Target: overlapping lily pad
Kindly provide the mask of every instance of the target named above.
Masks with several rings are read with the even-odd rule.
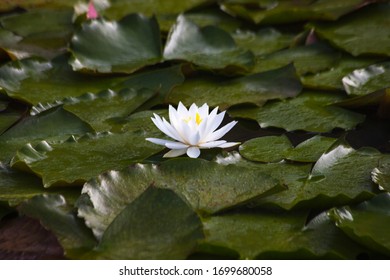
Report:
[[[368,201],[362,203],[356,206],[347,206],[331,210],[330,215],[336,222],[338,227],[339,227],[348,235],[358,242],[366,246],[384,254],[390,257],[390,241],[388,236],[390,221],[390,193],[383,193]]]
[[[221,70],[227,70],[227,68],[238,68],[247,71],[254,65],[254,55],[249,51],[239,48],[234,41],[230,34],[223,30],[213,26],[207,26],[201,29],[194,23],[183,15],[178,17],[177,22],[172,28],[169,34],[164,50],[164,58],[171,60],[183,60],[191,62],[203,68]]]
[[[270,103],[261,108],[257,108],[233,109],[228,112],[235,117],[253,119],[257,121],[262,128],[275,127],[282,128],[288,131],[301,130],[316,132],[328,132],[336,128],[341,128],[347,130],[352,129],[364,120],[364,115],[359,114],[345,109],[330,105],[328,105],[343,99],[343,96],[336,94],[321,92],[304,92],[297,97],[290,99]]]
[[[217,252],[227,248],[238,252],[241,259],[270,259],[279,258],[286,259],[295,258],[299,259],[332,258],[342,258],[353,259],[366,250],[352,241],[340,230],[330,220],[326,215],[321,215],[312,220],[308,225],[305,225],[307,214],[303,212],[279,213],[253,211],[251,212],[238,212],[207,218],[204,222],[204,228],[206,236],[205,243],[201,245],[201,251],[207,251]]]
[[[390,55],[390,41],[387,39],[390,35],[389,29],[383,26],[390,26],[390,4],[386,3],[378,4],[370,5],[342,18],[338,21],[333,23],[315,23],[310,25],[310,27],[314,27],[317,34],[326,39],[338,47],[345,50],[355,56],[365,54],[372,54],[388,56]]]
[[[190,104],[195,103],[199,104],[208,103],[209,106],[218,106],[223,110],[233,105],[245,103],[253,103],[259,106],[263,105],[267,100],[276,99],[283,99],[289,97],[293,97],[299,94],[302,88],[300,83],[297,77],[293,66],[290,65],[285,67],[267,72],[255,74],[233,79],[226,79],[218,77],[208,78],[199,78],[189,79],[179,86],[175,87],[167,97],[166,101],[170,103],[177,103],[181,101],[185,104]]]
[[[76,31],[72,38],[70,48],[73,54],[71,61],[72,66],[74,70],[87,70],[95,72],[106,73],[116,72],[123,73],[131,73],[145,66],[155,64],[161,61],[161,39],[158,24],[155,18],[148,18],[139,14],[131,14],[118,21],[109,21],[102,19],[98,19],[86,22],[82,24],[81,29]]]

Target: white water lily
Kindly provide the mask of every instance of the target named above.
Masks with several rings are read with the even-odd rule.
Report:
[[[226,111],[224,111],[218,114],[218,107],[213,110],[209,113],[209,107],[206,103],[199,107],[193,103],[188,110],[180,101],[177,110],[173,106],[169,105],[169,118],[170,122],[156,114],[151,118],[155,125],[165,134],[176,141],[154,138],[146,138],[146,140],[156,144],[165,146],[171,150],[163,156],[166,157],[176,157],[185,154],[192,158],[197,158],[200,154],[200,149],[207,149],[217,147],[222,148],[226,148],[241,144],[237,142],[228,142],[224,140],[218,140],[234,127],[237,122],[233,121],[216,130],[222,122]]]

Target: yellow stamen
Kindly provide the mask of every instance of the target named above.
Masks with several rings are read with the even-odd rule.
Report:
[[[200,117],[199,113],[196,113],[196,122],[199,126],[202,121],[201,117]]]

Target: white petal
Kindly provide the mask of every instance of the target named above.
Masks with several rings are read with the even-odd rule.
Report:
[[[197,147],[191,147],[187,149],[187,155],[192,158],[196,158],[199,157],[200,153],[200,149]]]
[[[177,112],[178,113],[180,118],[184,118],[184,117],[188,116],[188,111],[186,107],[181,103],[183,102],[179,102]]]
[[[165,144],[166,147],[170,149],[185,149],[189,147],[189,145],[184,144],[180,142],[169,142]]]
[[[208,136],[206,140],[207,142],[214,141],[221,138],[222,137],[229,131],[234,127],[237,122],[238,121],[233,121],[214,132],[209,135]]]
[[[180,141],[180,137],[179,139],[177,139],[177,135],[173,134],[172,134],[171,130],[167,127],[166,122],[165,124],[159,115],[155,114],[154,115],[155,118],[151,118],[153,122],[157,127],[158,128],[165,134],[170,137],[176,140]]]
[[[171,137],[176,140],[180,142],[183,142],[183,138],[182,138],[180,133],[169,123],[164,119],[166,118],[163,118],[163,122],[166,128],[170,133],[172,135]]]
[[[235,146],[241,144],[240,142],[227,142],[227,143],[219,145],[218,147],[223,148],[227,148]]]
[[[197,145],[201,148],[208,148],[221,147],[219,146],[223,144],[227,142],[224,140],[220,140],[218,141],[213,141],[204,143]]]
[[[153,143],[159,145],[163,145],[164,147],[166,143],[171,141],[163,139],[155,138],[146,138],[146,140]]]
[[[213,119],[209,119],[208,122],[208,126],[207,131],[210,133],[214,132],[220,125],[224,119],[225,111],[224,111],[214,117]]]
[[[175,157],[180,156],[186,153],[187,151],[187,149],[177,149],[175,150],[171,150],[165,154],[164,155],[163,157],[166,158]]]
[[[208,107],[207,103],[203,104],[198,110],[198,112],[202,119],[204,119],[208,116],[209,112],[209,105]]]
[[[198,112],[198,108],[196,104],[194,103],[190,106],[189,111],[189,115],[193,117],[194,118],[196,113]]]
[[[195,132],[197,133],[194,133],[190,135],[188,140],[190,145],[196,145],[198,144],[200,139],[200,135],[199,132]]]

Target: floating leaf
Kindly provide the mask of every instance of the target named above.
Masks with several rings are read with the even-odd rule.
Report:
[[[67,141],[58,143],[49,143],[45,141],[34,147],[28,144],[18,151],[12,162],[12,166],[24,169],[30,169],[35,173],[42,178],[45,187],[49,187],[55,185],[78,185],[107,170],[124,168],[132,163],[140,161],[162,150],[162,148],[145,140],[145,137],[160,137],[161,133],[154,126],[150,120],[151,112],[144,112],[132,116],[124,126],[124,131],[120,133],[103,133],[95,135],[88,134],[78,139],[72,138]]]
[[[271,28],[263,28],[256,32],[239,30],[232,35],[238,46],[242,47],[242,48],[251,50],[256,56],[262,55],[280,50],[289,47],[293,40],[295,36],[291,34],[280,33],[277,29]]]
[[[328,105],[343,99],[340,95],[330,93],[318,92],[306,92],[292,99],[284,100],[266,104],[263,108],[237,109],[229,110],[229,113],[235,117],[253,119],[257,121],[261,127],[277,127],[282,128],[288,131],[298,130],[302,130],[314,132],[328,132],[335,128],[341,128],[347,130],[353,129],[358,124],[364,121],[364,115],[363,115],[334,106]]]
[[[202,225],[199,218],[193,210],[176,194],[170,190],[157,189],[152,187],[148,189],[139,197],[132,202],[121,212],[107,229],[104,234],[96,252],[91,254],[93,257],[107,259],[185,259],[194,249],[198,241],[203,238]]]
[[[177,22],[172,28],[167,40],[164,50],[164,58],[171,60],[185,60],[207,69],[226,70],[228,67],[233,68],[238,68],[247,71],[254,65],[254,56],[250,51],[244,50],[238,47],[229,33],[214,26],[207,26],[201,29],[194,23],[183,15],[179,15]]]
[[[355,150],[348,146],[342,144],[334,147],[329,151],[321,156],[314,166],[309,177],[304,180],[301,180],[301,184],[291,185],[289,189],[283,192],[262,199],[256,202],[261,205],[266,204],[271,205],[275,204],[285,209],[290,209],[294,207],[308,207],[313,208],[329,207],[346,204],[356,201],[360,201],[370,198],[377,189],[371,180],[371,172],[378,164],[378,163],[384,156],[374,149],[365,149]],[[353,172],[348,171],[353,170]]]
[[[390,227],[389,229],[390,221],[390,193],[384,193],[378,195],[370,200],[362,203],[356,206],[347,206],[340,208],[332,209],[330,212],[331,217],[336,221],[337,226],[343,230],[348,235],[356,241],[366,246],[384,254],[390,257],[390,244],[389,235]]]
[[[67,44],[73,31],[72,19],[73,9],[35,9],[19,14],[12,14],[1,17],[0,22],[4,30],[0,34],[0,45],[7,50],[7,52],[18,58],[24,58],[28,56],[36,55],[50,59],[66,51]]]
[[[0,115],[0,135],[9,128],[21,118],[22,116],[20,112],[1,112]]]
[[[71,41],[70,48],[73,54],[71,61],[72,66],[74,70],[87,70],[95,72],[106,73],[116,72],[123,73],[131,73],[145,66],[155,64],[161,61],[161,39],[158,24],[155,18],[150,19],[139,14],[131,14],[118,21],[109,21],[102,19],[97,19],[83,23],[80,29],[75,32]]]
[[[49,108],[63,104],[64,109],[74,114],[93,127],[95,131],[106,131],[111,129],[111,126],[108,122],[112,119],[124,117],[129,115],[141,105],[151,98],[154,94],[154,92],[146,89],[137,91],[133,89],[125,89],[118,92],[107,90],[101,92],[97,94],[85,94],[79,97],[73,98],[68,98],[53,104],[41,104],[31,109],[35,113],[39,113]]]
[[[80,194],[80,190],[74,189],[63,189],[59,190],[54,188],[50,190],[44,189],[41,179],[31,174],[12,169],[2,163],[0,166],[0,201],[5,201],[11,205],[17,205],[23,201],[31,198],[37,195],[53,193],[52,194],[60,193],[66,197],[70,203],[74,203]]]
[[[294,67],[290,65],[285,67],[263,73],[254,74],[243,77],[228,80],[219,78],[199,78],[189,79],[181,85],[174,88],[171,93],[167,96],[167,102],[172,103],[177,103],[181,101],[185,104],[197,103],[198,104],[208,103],[209,106],[218,106],[223,110],[233,105],[245,103],[253,103],[260,106],[268,100],[275,99],[282,99],[298,95],[302,88],[300,83],[296,76]]]
[[[0,67],[0,87],[5,90],[9,96],[35,105],[39,103],[52,102],[68,97],[76,97],[88,92],[96,93],[104,89],[111,88],[120,82],[126,79],[126,77],[99,77],[73,72],[67,61],[67,56],[60,56],[51,61],[33,58],[10,62]]]
[[[385,62],[383,63],[371,65],[366,68],[357,69],[348,75],[345,76],[342,80],[345,89],[348,94],[360,96],[369,94],[379,90],[386,89],[390,87],[390,62]]]
[[[361,246],[352,241],[340,230],[334,225],[326,215],[321,215],[313,219],[307,226],[304,225],[308,214],[300,212],[284,212],[279,214],[263,211],[248,211],[244,212],[235,212],[223,215],[210,217],[204,219],[204,229],[206,236],[205,242],[201,245],[200,249],[205,250],[210,247],[212,251],[216,251],[216,248],[227,248],[238,252],[241,259],[272,259],[276,258],[289,259],[305,259],[328,258],[333,259],[338,258],[355,259],[359,253],[364,252]]]
[[[362,0],[349,0],[341,2],[337,0],[317,1],[306,0],[292,1],[267,1],[245,0],[229,0],[222,3],[222,8],[235,15],[251,20],[255,23],[268,24],[273,24],[297,22],[314,19],[321,20],[336,20],[341,16],[365,4],[366,1]]]
[[[90,199],[82,199],[79,205],[79,215],[85,218],[87,225],[92,228],[96,236],[100,237],[106,228],[119,212],[151,185],[161,188],[168,188],[185,197],[196,211],[212,213],[243,204],[277,187],[278,181],[267,175],[261,170],[255,168],[249,169],[245,167],[225,166],[199,159],[180,158],[166,161],[159,165],[145,164],[138,164],[122,171],[111,171],[96,178],[84,185],[83,192],[87,194]]]
[[[87,228],[82,220],[76,217],[75,213],[73,213],[72,208],[68,206],[64,197],[59,195],[41,195],[32,198],[21,205],[19,209],[22,213],[28,216],[39,220],[43,226],[54,233],[63,248],[67,257],[76,258],[89,251],[95,246],[96,241],[91,231]]]
[[[385,160],[382,162],[380,162],[379,166],[375,168],[372,172],[372,178],[374,182],[378,184],[381,188],[389,192],[390,192],[390,160]]]
[[[40,0],[17,0],[13,1],[4,1],[0,2],[0,11],[7,11],[12,10],[18,7],[25,9],[37,8],[42,6],[43,4],[45,7],[56,8],[60,8],[73,7],[73,5],[79,0],[58,0],[54,1]]]
[[[90,126],[71,113],[66,111],[61,107],[56,107],[35,116],[25,118],[0,136],[0,157],[1,161],[9,161],[16,151],[24,145],[28,143],[36,143],[44,139],[51,139],[55,140],[65,139],[72,135],[81,135],[88,132],[92,132],[93,130]]]
[[[340,48],[345,50],[355,56],[366,54],[373,54],[389,56],[390,54],[390,43],[388,39],[390,35],[390,32],[388,28],[382,28],[390,25],[390,4],[387,3],[370,5],[342,18],[339,21],[330,23],[318,23],[310,24],[310,27],[314,27],[317,34],[322,37],[328,40],[333,44]]]

